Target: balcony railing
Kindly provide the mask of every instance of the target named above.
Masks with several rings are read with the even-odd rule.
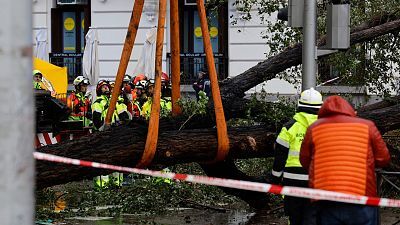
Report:
[[[197,80],[197,75],[200,70],[207,68],[206,63],[206,58],[205,53],[180,53],[181,65],[181,84],[186,84],[190,85]],[[68,83],[72,83],[74,79],[78,76],[83,75],[82,66],[82,61],[83,53],[50,53],[49,56],[50,63],[62,67],[67,67],[68,75]],[[220,53],[214,53],[214,58],[218,79],[222,80],[226,78],[228,74],[228,58],[224,54]],[[171,54],[167,52],[167,70],[171,75]]]
[[[83,53],[50,53],[49,56],[49,62],[57,66],[63,67],[67,67],[68,77],[68,83],[72,83],[74,79],[78,76],[83,75],[82,66],[82,61]]]
[[[185,84],[189,85],[194,83],[197,79],[197,75],[200,70],[207,68],[206,62],[206,58],[205,53],[182,53],[180,55],[181,75],[180,80],[181,78],[181,84]],[[222,80],[226,78],[228,74],[228,58],[224,54],[220,53],[214,53],[214,58],[218,79]],[[171,54],[167,52],[167,63],[169,74],[171,74]]]

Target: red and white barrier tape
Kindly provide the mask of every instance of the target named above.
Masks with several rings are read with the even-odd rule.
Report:
[[[148,170],[118,166],[87,161],[62,157],[44,153],[34,152],[34,158],[41,160],[82,166],[96,168],[107,169],[124,172],[141,174],[155,177],[159,177],[185,181],[195,183],[232,188],[246,190],[261,192],[268,192],[276,194],[280,194],[290,196],[308,198],[318,200],[327,200],[341,202],[375,206],[390,207],[400,207],[400,200],[372,197],[354,195],[335,192],[315,189],[297,187],[272,185],[270,184],[229,179],[217,178],[197,175],[181,174]]]

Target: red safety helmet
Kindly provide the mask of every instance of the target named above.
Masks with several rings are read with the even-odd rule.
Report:
[[[133,83],[136,85],[137,83],[138,82],[142,80],[147,80],[147,78],[144,74],[140,74],[136,76]]]
[[[164,72],[162,72],[161,77],[161,83],[164,85],[168,85],[170,80],[168,75]]]
[[[110,81],[104,80],[100,80],[97,84],[96,88],[96,92],[97,96],[103,95],[102,94],[101,87],[105,85],[107,85],[110,91],[111,91],[111,86],[109,82]]]

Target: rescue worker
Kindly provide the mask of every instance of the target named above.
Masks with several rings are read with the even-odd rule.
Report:
[[[132,117],[140,117],[140,105],[138,101],[136,99],[134,100],[132,96],[132,90],[130,85],[127,85],[122,89],[124,102],[127,106],[127,108]]]
[[[130,75],[126,74],[123,79],[122,85],[122,89],[126,87],[128,85],[129,85],[132,79],[132,77]]]
[[[282,183],[285,186],[308,187],[308,175],[306,170],[302,168],[299,158],[300,148],[307,129],[311,124],[317,120],[317,113],[323,103],[321,94],[312,88],[303,91],[298,102],[298,109],[292,120],[285,124],[282,128],[276,140],[275,158],[274,159],[271,175],[271,183],[278,184]],[[311,225],[316,224],[314,212],[309,199],[286,196],[284,198],[284,210],[289,219],[291,225]]]
[[[100,80],[96,87],[97,100],[92,104],[93,116],[93,124],[95,129],[101,131],[105,129],[104,121],[107,114],[108,109],[111,99],[111,86],[109,82],[105,80]],[[121,186],[123,181],[123,174],[121,173],[115,172],[110,175],[103,176],[99,176],[94,178],[95,188],[100,189],[107,188],[111,186]],[[123,99],[120,97],[117,101],[114,112],[112,118],[111,125],[118,125],[126,122],[131,119],[131,115],[127,110],[127,106],[123,103]]]
[[[141,80],[140,80],[135,83],[135,88],[133,92],[132,93],[132,99],[139,104],[140,107],[142,107],[147,100],[147,96],[146,91],[150,82],[145,79]]]
[[[211,92],[211,90],[210,81],[208,77],[207,73],[205,69],[203,69],[198,72],[198,78],[196,82],[194,82],[192,86],[195,91],[196,95],[196,98],[199,102],[199,92],[202,91],[203,91],[209,99]]]
[[[167,101],[171,101],[172,93],[170,82],[169,76],[164,72],[162,72],[161,77],[161,90],[162,98]]]
[[[97,85],[96,88],[97,99],[92,106],[93,124],[95,129],[100,131],[104,130],[104,122],[110,102],[111,98],[111,86],[109,82],[105,80],[100,80]],[[127,106],[123,103],[123,99],[119,98],[116,105],[112,118],[111,125],[118,125],[126,122],[130,120],[131,116],[127,110]]]
[[[42,71],[37,70],[33,70],[33,88],[37,90],[47,90],[42,81],[43,76],[41,72]]]
[[[110,92],[111,94],[114,88],[115,84],[115,82],[113,81],[109,81],[110,87]]]
[[[135,101],[138,97],[138,96],[142,96],[144,93],[145,95],[144,91],[147,87],[147,82],[148,84],[147,77],[143,74],[138,74],[133,80],[134,89],[132,91],[132,97]],[[140,104],[143,105],[144,101]],[[141,93],[136,93],[139,91]],[[137,90],[140,89],[142,90]]]
[[[75,87],[75,91],[73,91],[67,100],[67,106],[71,109],[71,113],[68,120],[82,121],[84,127],[88,127],[91,123],[91,118],[92,114],[91,109],[91,104],[90,99],[86,96],[87,88],[90,84],[88,79],[82,76],[79,76],[74,79],[73,84]]]
[[[313,188],[355,195],[377,197],[377,185],[375,173],[375,168],[388,166],[390,162],[390,153],[378,129],[372,121],[360,118],[357,118],[355,110],[346,100],[339,96],[330,96],[325,101],[318,114],[318,120],[309,127],[305,136],[301,147],[300,158],[301,164],[309,173],[310,178],[309,186]],[[322,225],[350,224],[355,225],[378,225],[378,208],[373,206],[351,204],[338,202],[326,201],[316,201],[317,209],[317,221]]]
[[[148,120],[150,117],[152,104],[153,100],[154,83],[155,82],[151,80],[149,83],[146,93],[147,95],[147,100],[143,105],[141,113],[142,116]],[[160,117],[168,117],[170,114],[172,110],[172,105],[171,101],[167,101],[162,98],[160,98]]]

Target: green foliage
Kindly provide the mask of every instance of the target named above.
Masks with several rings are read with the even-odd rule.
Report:
[[[364,43],[355,45],[346,51],[331,55],[325,60],[319,62],[320,73],[317,79],[321,83],[332,78],[328,76],[329,70],[333,70],[335,75],[340,77],[340,85],[364,85],[368,88],[369,92],[387,96],[393,91],[399,91],[400,85],[395,75],[400,72],[400,49],[399,30],[377,38]],[[295,43],[301,42],[302,35],[300,29],[287,27],[286,22],[278,21],[270,17],[281,8],[287,6],[287,1],[279,0],[266,1],[262,0],[236,0],[232,5],[242,13],[230,15],[233,20],[232,25],[237,24],[238,20],[249,20],[256,16],[261,17],[261,23],[265,25],[265,31],[261,34],[270,50],[266,55],[268,57],[274,56]],[[385,21],[390,14],[392,17],[400,15],[400,5],[398,0],[390,0],[386,1],[380,0],[353,0],[351,3],[351,28],[364,23],[372,18],[381,16],[381,20]],[[326,6],[328,1],[317,1],[318,12],[317,23],[318,36],[320,37],[326,33]],[[284,79],[293,84],[298,84],[301,76],[301,66],[296,66],[276,75]],[[256,13],[252,12],[256,9]],[[324,65],[327,69],[324,70]]]
[[[200,91],[199,94],[199,101],[194,100],[196,99],[186,98],[182,98],[178,100],[178,103],[182,109],[182,114],[187,117],[191,117],[194,115],[205,115],[207,112],[207,105],[209,100],[205,93],[206,92]]]
[[[291,117],[295,114],[296,106],[295,102],[291,101],[283,97],[278,96],[278,100],[274,102],[267,102],[268,95],[263,88],[260,93],[256,93],[252,95],[251,100],[247,106],[247,118],[251,118],[252,120],[260,122],[266,124],[270,124],[274,126],[275,132],[279,132],[279,131],[284,123],[290,120]]]
[[[178,104],[179,104],[182,110],[182,115],[188,119],[181,125],[181,126],[179,130],[183,129],[187,122],[191,120],[194,116],[203,116],[207,114],[207,107],[209,99],[206,95],[206,93],[202,91],[201,90],[198,94],[199,96],[199,100],[197,101],[193,99],[189,98],[182,98],[178,100]]]
[[[273,126],[269,128],[272,129],[276,132],[279,132],[283,124],[290,120],[296,112],[297,104],[293,100],[281,96],[277,96],[267,93],[263,87],[260,92],[252,94],[250,100],[246,106],[246,114],[245,118],[233,118],[228,121],[227,125],[231,127],[239,127],[257,125],[263,124]],[[272,102],[271,102],[274,98],[278,99]]]
[[[256,158],[252,159],[241,159],[235,160],[235,164],[241,171],[246,173],[247,175],[254,176],[267,176],[265,175],[271,172],[273,162],[273,158]]]

